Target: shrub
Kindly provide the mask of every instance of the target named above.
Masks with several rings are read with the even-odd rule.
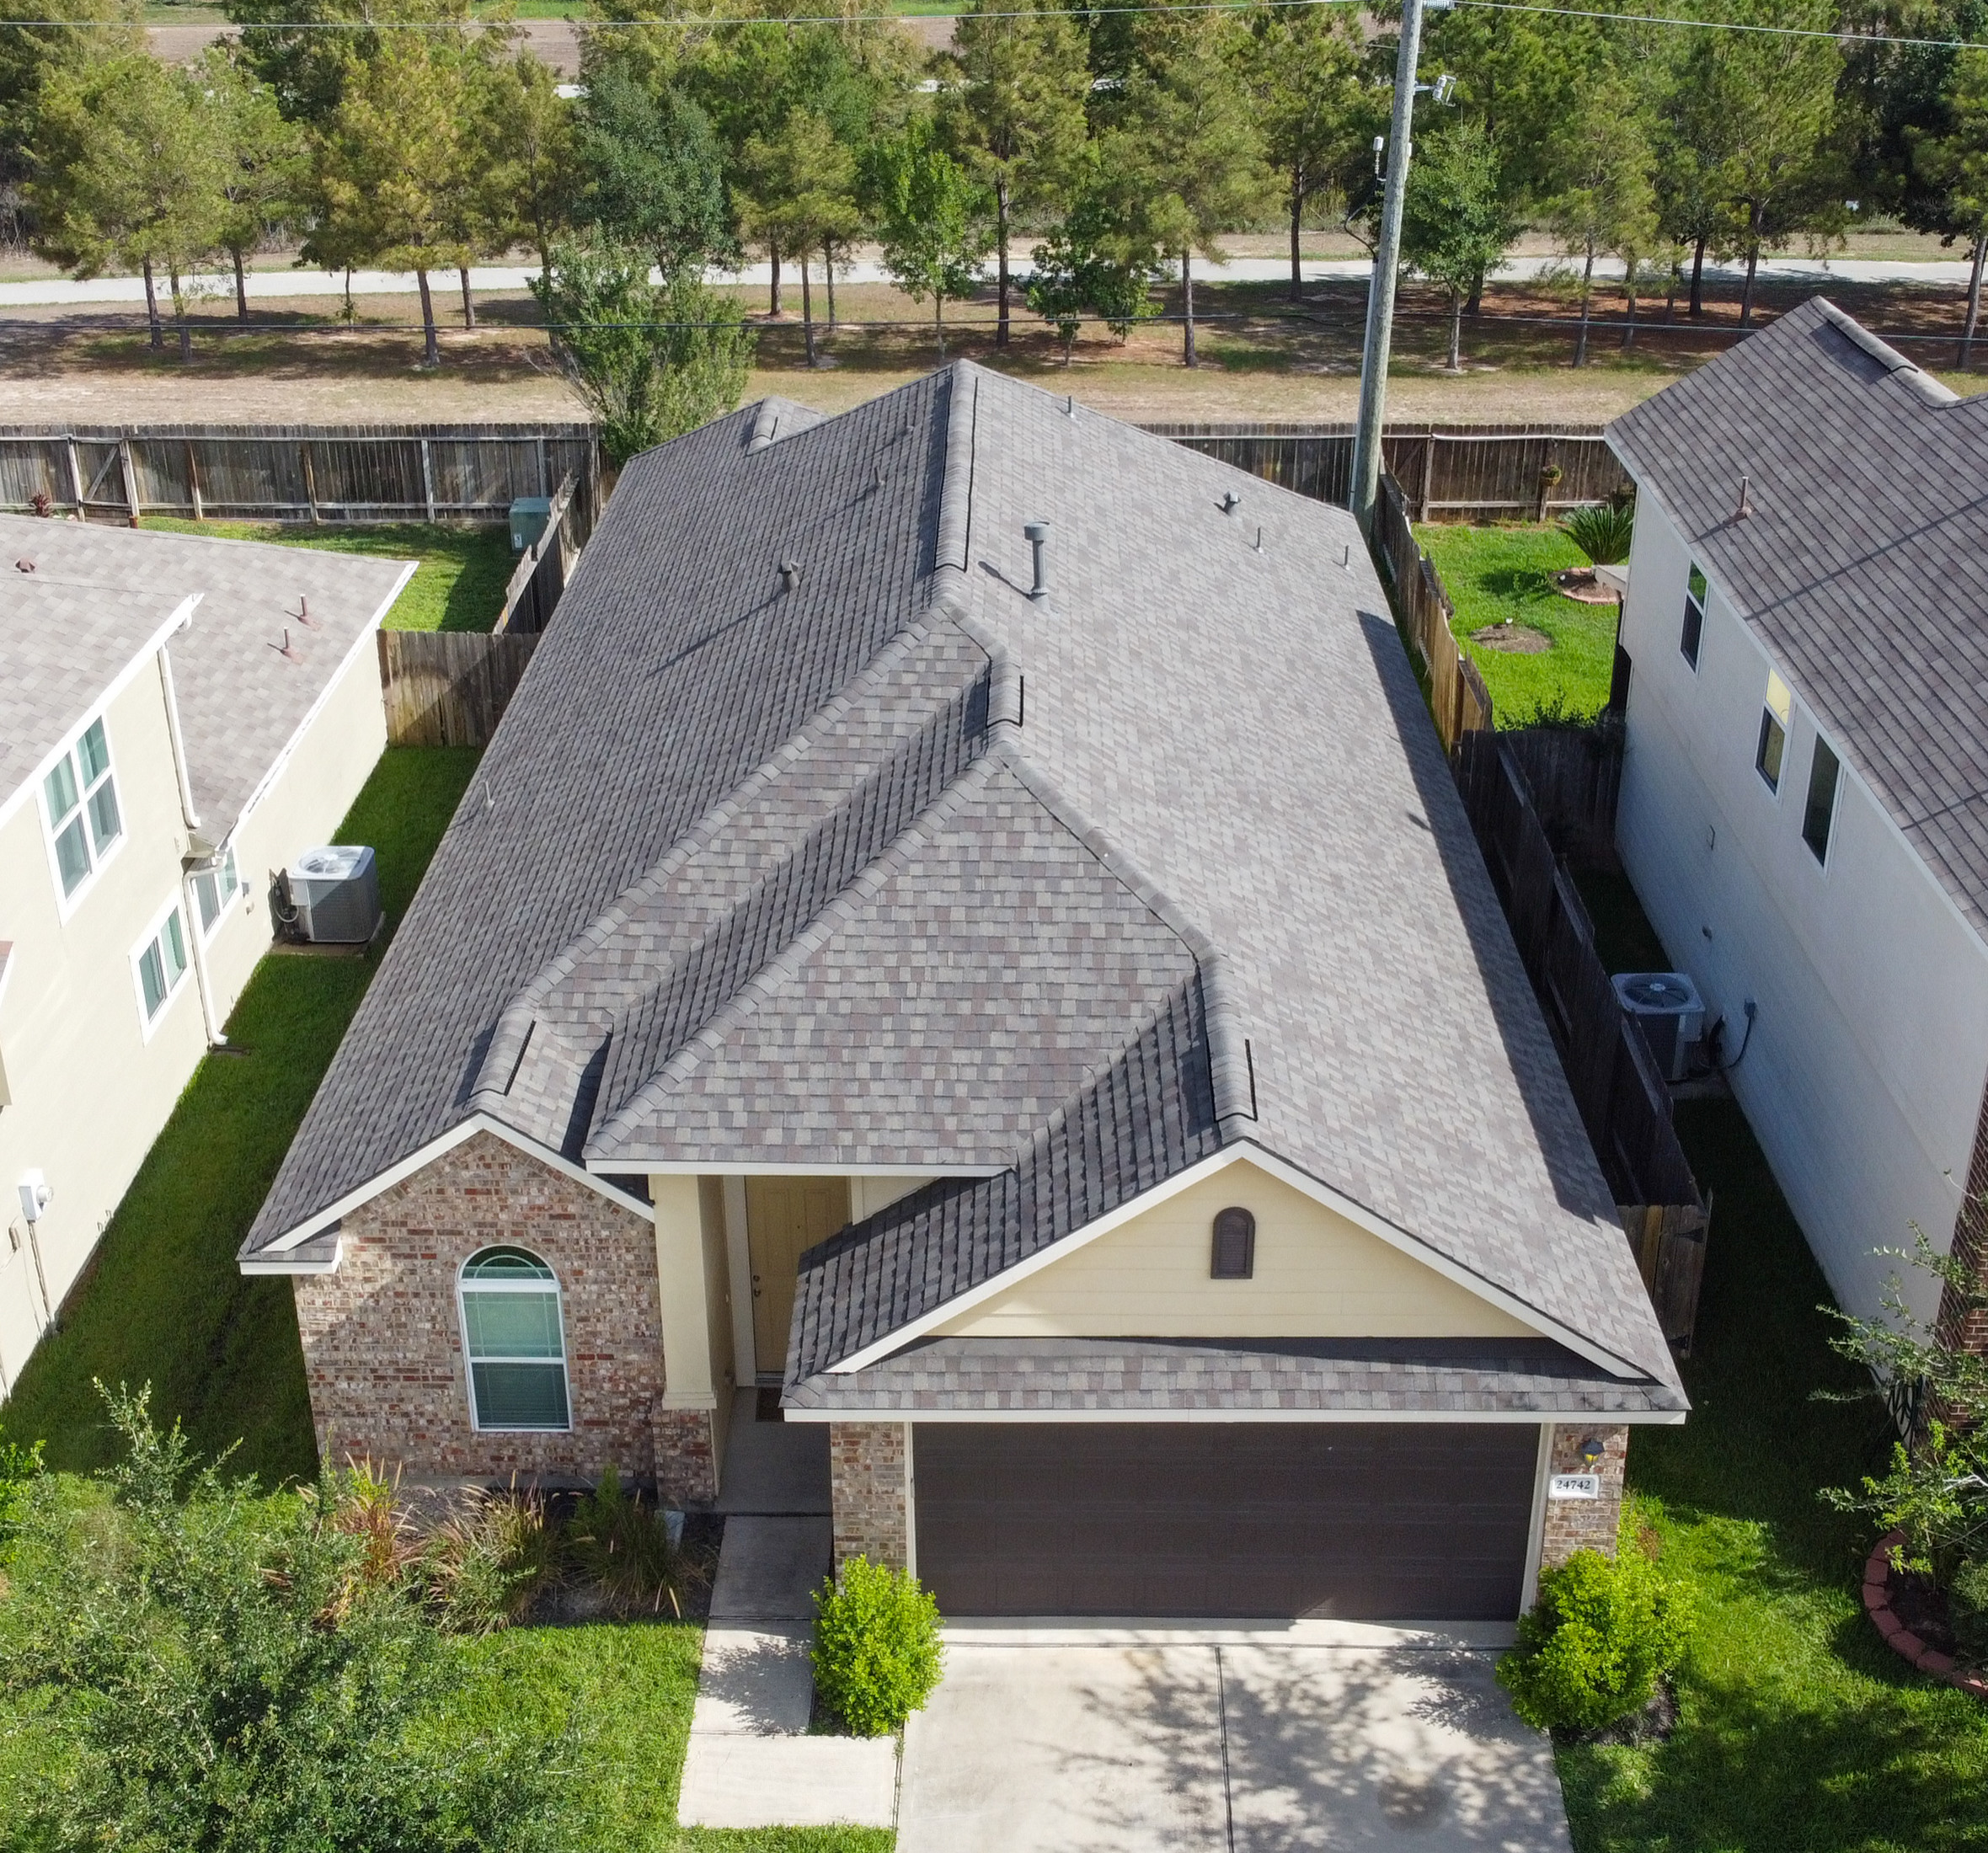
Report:
[[[485,1635],[521,1620],[539,1594],[557,1578],[558,1538],[541,1496],[533,1491],[520,1496],[515,1488],[508,1494],[471,1490],[432,1536],[422,1562],[428,1589],[441,1625],[452,1632]]]
[[[617,1469],[607,1467],[594,1493],[579,1500],[567,1533],[572,1560],[580,1573],[601,1589],[610,1611],[625,1617],[639,1613],[660,1614],[665,1599],[679,1618],[682,1615],[681,1597],[696,1575],[680,1548],[671,1541],[664,1514],[623,1489]]]
[[[1956,1573],[1948,1589],[1950,1618],[1957,1643],[1968,1660],[1978,1664],[1988,1659],[1988,1558],[1964,1562]]]
[[[420,1549],[407,1514],[398,1498],[398,1477],[389,1481],[368,1461],[349,1462],[344,1474],[326,1476],[325,1493],[329,1499],[329,1521],[332,1530],[358,1541],[359,1550],[349,1565],[345,1586],[334,1604],[339,1615],[348,1612],[352,1604],[366,1595],[401,1583],[420,1557]]]
[[[7,1440],[0,1433],[0,1564],[5,1563],[9,1546],[18,1530],[21,1509],[29,1484],[42,1471],[42,1444],[40,1440],[27,1448]]]
[[[816,1688],[826,1705],[858,1735],[874,1737],[897,1730],[912,1711],[922,1708],[939,1680],[941,1670],[940,1616],[935,1600],[912,1575],[857,1557],[844,1564],[839,1583],[829,1580],[816,1594],[812,1657]]]
[[[1673,1670],[1682,1655],[1687,1631],[1686,1610],[1679,1593],[1642,1551],[1626,1544],[1612,1560],[1591,1549],[1577,1551],[1565,1565],[1542,1575],[1539,1601],[1519,1622],[1517,1644],[1499,1661],[1495,1677],[1510,1695],[1515,1711],[1535,1728],[1571,1732],[1597,1730],[1641,1709],[1652,1697],[1659,1679]]]
[[[1574,544],[1595,565],[1617,564],[1629,558],[1634,515],[1633,505],[1611,503],[1586,505],[1571,510],[1558,524]]]

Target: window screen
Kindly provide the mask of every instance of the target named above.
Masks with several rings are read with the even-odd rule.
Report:
[[[564,1430],[570,1427],[559,1290],[555,1275],[542,1260],[521,1249],[504,1247],[483,1250],[464,1265],[461,1284],[462,1311],[474,1422],[479,1429]]]
[[[1232,1207],[1220,1211],[1214,1219],[1211,1277],[1217,1279],[1245,1279],[1253,1277],[1255,1222],[1253,1214],[1246,1208]]]
[[[1680,650],[1695,671],[1698,665],[1702,639],[1707,582],[1702,572],[1694,564],[1690,569]]]
[[[1803,825],[1803,837],[1819,862],[1825,862],[1840,776],[1840,761],[1833,751],[1819,736],[1815,743]]]

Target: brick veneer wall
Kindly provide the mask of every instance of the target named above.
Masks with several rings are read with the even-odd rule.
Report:
[[[896,1423],[831,1423],[830,1439],[834,1562],[837,1572],[847,1559],[857,1556],[899,1569],[908,1567],[910,1554],[906,1425]]]
[[[341,1262],[335,1274],[295,1278],[295,1298],[319,1449],[329,1462],[351,1456],[398,1466],[412,1477],[592,1482],[610,1463],[628,1479],[660,1482],[667,1496],[710,1498],[710,1418],[703,1412],[660,1412],[664,1362],[654,1231],[646,1220],[488,1134],[478,1133],[344,1219]],[[561,1284],[572,1428],[569,1434],[478,1434],[471,1423],[456,1290],[461,1264],[478,1249],[494,1244],[521,1245],[543,1258]]]
[[[1984,1094],[1967,1179],[1952,1236],[1950,1252],[1977,1284],[1988,1286],[1988,1094]],[[1971,1307],[1949,1282],[1943,1286],[1935,1331],[1941,1343],[1977,1355],[1988,1352],[1988,1307]]]
[[[1547,1499],[1545,1503],[1541,1567],[1557,1567],[1579,1549],[1590,1548],[1614,1556],[1622,1511],[1627,1434],[1626,1426],[1557,1425],[1552,1432],[1549,1474],[1598,1473],[1601,1496],[1596,1499]],[[1589,1439],[1599,1439],[1605,1450],[1600,1461],[1591,1465],[1581,1458],[1580,1447]]]

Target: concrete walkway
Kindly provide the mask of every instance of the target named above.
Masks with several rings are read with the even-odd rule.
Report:
[[[1314,1624],[1259,1630],[1212,1625],[1094,1630],[971,1623],[948,1629],[947,1675],[927,1710],[911,1719],[906,1739],[897,1853],[1141,1853],[1160,1847],[1201,1853],[1266,1853],[1414,1845],[1437,1853],[1567,1853],[1571,1845],[1549,1741],[1520,1724],[1491,1678],[1496,1648],[1510,1630],[1424,1632]]]
[[[718,1507],[727,1518],[679,1799],[680,1824],[716,1828],[856,1824],[889,1827],[895,1818],[897,1766],[895,1741],[807,1735],[814,1698],[809,1649],[813,1594],[828,1574],[832,1549],[826,1434],[819,1425],[756,1422],[754,1393],[747,1390],[736,1403]]]
[[[1761,260],[1762,277],[1804,280],[1820,290],[1835,282],[1904,282],[1964,287],[1970,267],[1965,261],[1777,258]],[[0,284],[0,308],[51,305],[131,305],[144,302],[142,277],[103,277],[84,281],[54,277]],[[245,287],[251,302],[344,297],[345,273],[287,269],[249,272]],[[1199,281],[1274,282],[1289,279],[1289,261],[1285,259],[1238,258],[1221,267],[1197,260],[1194,275]],[[470,274],[473,292],[521,293],[538,272],[536,266],[473,267]],[[414,274],[361,270],[352,274],[353,296],[414,295],[419,287]],[[1363,280],[1371,273],[1368,259],[1302,259],[1300,274],[1306,282]],[[196,277],[190,287],[200,304],[232,307],[234,286],[232,271]],[[453,270],[430,273],[439,319],[448,324],[460,309]],[[1564,266],[1565,259],[1525,255],[1499,265],[1499,276],[1520,280]],[[762,263],[710,274],[710,281],[765,288],[770,280],[770,266]],[[837,267],[837,280],[853,285],[889,280],[879,261],[862,260]],[[1707,264],[1706,276],[1723,285],[1742,279],[1743,267]],[[1597,277],[1620,277],[1623,267],[1619,260],[1598,259]],[[1032,271],[1026,255],[1016,255],[1010,264],[1014,277],[1025,280]],[[162,313],[172,312],[161,284]],[[788,276],[798,292],[799,275],[788,265]]]

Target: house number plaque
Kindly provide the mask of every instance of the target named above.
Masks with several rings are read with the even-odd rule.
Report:
[[[1591,1473],[1568,1473],[1552,1475],[1548,1492],[1549,1498],[1557,1500],[1574,1499],[1598,1500],[1601,1491],[1599,1475]]]

